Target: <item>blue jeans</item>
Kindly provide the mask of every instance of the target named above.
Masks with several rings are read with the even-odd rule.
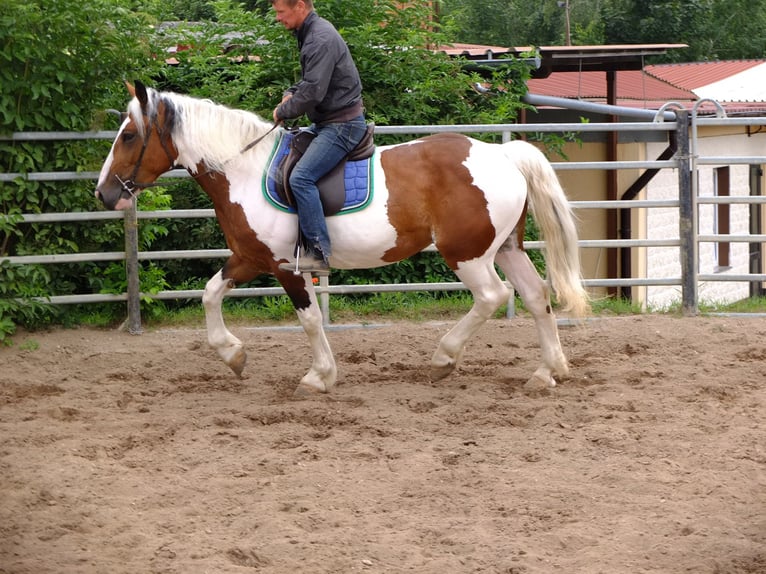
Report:
[[[320,251],[325,260],[331,255],[331,245],[317,185],[318,181],[338,164],[362,139],[366,131],[366,120],[362,115],[348,122],[327,124],[322,126],[312,125],[310,129],[317,135],[295,167],[289,179],[289,183],[295,198],[300,230],[309,243],[309,248]]]

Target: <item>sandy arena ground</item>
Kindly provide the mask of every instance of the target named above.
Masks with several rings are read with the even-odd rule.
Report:
[[[642,316],[593,320],[583,327],[562,327],[561,338],[573,370],[551,393],[526,393],[522,386],[540,361],[533,323],[527,318],[490,321],[471,342],[457,371],[438,384],[428,381],[428,364],[439,338],[451,325],[430,323],[330,330],[328,335],[338,361],[341,381],[331,394],[294,401],[291,393],[309,365],[306,338],[297,330],[232,328],[250,352],[243,379],[236,378],[208,347],[202,330],[158,330],[140,335],[82,329],[18,335],[12,348],[0,348],[0,574],[390,573],[617,574],[766,574],[766,319],[749,318],[689,318]]]

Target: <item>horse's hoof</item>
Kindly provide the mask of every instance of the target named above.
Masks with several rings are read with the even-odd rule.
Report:
[[[430,374],[430,380],[434,382],[438,381],[446,377],[454,371],[455,367],[455,363],[448,363],[450,364],[439,366],[431,365]]]
[[[242,374],[246,363],[247,357],[246,353],[240,351],[236,356],[227,363],[228,365],[237,376],[238,378],[242,378]]]
[[[533,396],[541,396],[550,394],[551,390],[556,385],[555,380],[550,376],[544,377],[536,373],[523,385],[523,392],[528,395]]]
[[[297,400],[303,400],[313,398],[318,396],[327,392],[318,388],[311,386],[301,384],[300,383],[293,393],[293,398]]]

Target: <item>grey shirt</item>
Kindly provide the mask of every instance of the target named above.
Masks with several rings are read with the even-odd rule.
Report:
[[[362,87],[360,77],[347,45],[338,32],[330,22],[318,16],[317,12],[311,12],[302,25],[295,33],[298,41],[302,74],[301,80],[285,92],[293,96],[277,107],[277,116],[281,119],[291,119],[306,114],[311,121],[319,124],[334,121],[345,121],[360,114],[362,109]]]

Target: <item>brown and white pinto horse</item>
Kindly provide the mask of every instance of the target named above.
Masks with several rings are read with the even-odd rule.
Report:
[[[391,264],[418,253],[432,243],[475,298],[471,310],[441,340],[430,362],[434,380],[447,376],[456,367],[467,341],[509,297],[509,289],[494,269],[496,263],[516,289],[536,322],[543,361],[530,380],[555,385],[554,376],[567,374],[568,365],[559,341],[556,319],[551,309],[548,284],[540,278],[521,245],[528,205],[546,241],[546,262],[549,281],[564,311],[580,317],[588,311],[588,299],[581,283],[576,227],[568,202],[550,164],[538,149],[522,141],[491,145],[457,134],[433,135],[404,144],[379,147],[372,158],[374,193],[370,204],[363,210],[327,218],[333,247],[332,268],[369,268]],[[207,282],[203,297],[209,343],[236,374],[241,375],[247,358],[241,341],[226,328],[221,311],[222,299],[233,288],[263,273],[274,274],[290,298],[310,342],[313,360],[296,391],[329,391],[337,381],[337,366],[323,329],[322,318],[310,276],[281,271],[277,265],[293,259],[297,230],[296,216],[274,207],[262,193],[262,176],[279,134],[273,125],[248,112],[231,109],[201,99],[150,89],[139,83],[127,86],[133,99],[100,174],[95,193],[108,209],[125,209],[141,191],[174,166],[184,166],[211,198],[232,255],[220,271]],[[246,152],[242,148],[262,138]]]

